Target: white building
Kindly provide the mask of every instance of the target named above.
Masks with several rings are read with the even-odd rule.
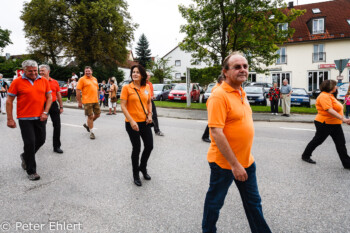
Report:
[[[321,82],[326,79],[332,79],[336,80],[339,72],[335,67],[334,60],[350,58],[350,0],[337,0],[333,1],[295,6],[296,9],[306,9],[307,12],[289,25],[282,25],[291,27],[295,29],[293,37],[278,50],[280,57],[273,66],[269,67],[270,75],[258,74],[251,72],[250,77],[250,81],[257,82],[268,82],[277,81],[279,85],[284,78],[288,79],[292,87],[304,88],[310,92],[318,89]],[[350,78],[350,62],[341,75],[344,77],[343,82],[349,82]]]
[[[169,59],[167,66],[173,66],[172,78],[175,82],[181,80],[181,77],[186,77],[186,74],[187,68],[204,68],[208,66],[206,64],[202,62],[198,64],[194,65],[190,64],[193,59],[191,55],[191,53],[181,50],[179,46],[176,46],[175,48],[162,57],[162,59]]]

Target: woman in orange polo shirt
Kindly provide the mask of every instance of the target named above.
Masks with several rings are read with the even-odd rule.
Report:
[[[151,128],[149,125],[152,121],[152,113],[151,94],[149,86],[146,84],[147,74],[145,69],[140,65],[136,65],[131,68],[130,74],[132,81],[130,84],[124,86],[121,92],[121,107],[125,117],[125,126],[133,147],[131,156],[134,182],[138,187],[142,185],[139,174],[140,170],[146,180],[151,180],[151,178],[147,172],[147,163],[153,148],[153,138]],[[139,157],[141,145],[140,138],[142,138],[144,145],[144,149],[142,153],[140,165],[139,162]]]
[[[320,86],[321,93],[318,97],[316,101],[316,108],[318,111],[314,123],[316,127],[316,133],[313,139],[310,141],[302,155],[302,160],[309,163],[316,164],[316,162],[311,159],[312,152],[316,149],[316,147],[322,144],[330,134],[334,142],[341,161],[345,169],[350,169],[350,158],[347,153],[347,150],[345,144],[345,139],[341,124],[344,123],[350,124],[350,120],[343,117],[343,105],[338,101],[336,99],[333,94],[337,91],[336,80],[324,80]]]

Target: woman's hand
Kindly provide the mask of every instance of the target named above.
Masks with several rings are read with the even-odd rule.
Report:
[[[131,121],[130,124],[133,130],[135,131],[139,131],[139,128],[137,122],[133,121]]]
[[[152,123],[153,119],[152,121],[152,114],[148,114],[148,116],[146,120],[146,124],[148,124]]]

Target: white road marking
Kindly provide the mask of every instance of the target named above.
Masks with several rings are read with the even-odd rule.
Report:
[[[196,122],[203,123],[207,124],[209,122],[207,121],[199,121],[199,120]]]
[[[69,124],[65,123],[61,123],[61,125],[73,127],[82,128],[84,127],[80,125]],[[48,121],[48,123],[52,123],[52,121]],[[94,130],[97,130],[97,128],[94,128]]]
[[[283,127],[279,127],[282,129],[291,130],[306,131],[310,131],[314,132],[317,130],[311,129],[297,128]]]

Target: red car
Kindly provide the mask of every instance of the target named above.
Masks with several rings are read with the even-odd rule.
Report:
[[[186,92],[187,94],[186,87],[186,83],[178,83],[169,94],[168,97],[169,100],[175,100],[186,101]],[[191,83],[190,85],[190,89],[191,101],[195,102],[199,102],[200,96],[200,89],[198,85],[199,84]]]
[[[62,97],[67,97],[68,93],[68,87],[67,83],[63,82],[64,81],[59,81],[60,91]]]

